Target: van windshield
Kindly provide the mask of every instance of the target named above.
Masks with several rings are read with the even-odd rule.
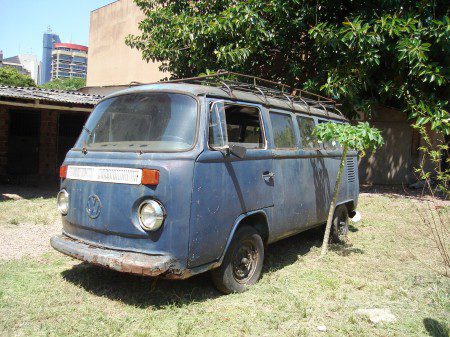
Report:
[[[89,118],[77,143],[76,148],[86,147],[86,149],[95,150],[136,151],[148,152],[181,151],[190,149],[194,144],[197,125],[197,101],[188,95],[164,93],[135,93],[110,98],[98,104]]]

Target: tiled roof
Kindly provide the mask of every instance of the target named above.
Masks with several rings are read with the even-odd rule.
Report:
[[[92,106],[98,103],[104,96],[84,94],[80,92],[36,88],[32,87],[23,87],[1,86],[0,84],[0,98],[6,97],[9,98],[15,98],[29,100],[37,100],[49,102],[90,105]]]

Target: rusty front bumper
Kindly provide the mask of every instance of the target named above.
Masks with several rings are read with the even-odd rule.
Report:
[[[71,238],[65,235],[59,235],[51,238],[51,246],[58,251],[62,253],[78,259],[84,261],[122,272],[148,276],[155,276],[173,272],[176,270],[174,260],[171,256],[161,255],[150,255],[139,253],[114,250],[93,246]]]

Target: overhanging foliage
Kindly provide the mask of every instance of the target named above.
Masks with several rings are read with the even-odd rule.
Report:
[[[140,24],[141,35],[127,37],[127,45],[142,51],[143,59],[163,62],[161,69],[176,78],[193,76],[221,69],[237,71],[259,76],[331,95],[344,103],[343,110],[350,116],[358,110],[369,111],[373,103],[382,103],[408,111],[412,117],[425,117],[419,121],[432,124],[434,116],[443,115],[444,121],[448,114],[449,42],[450,25],[448,3],[442,0],[426,2],[391,0],[382,0],[358,3],[343,1],[279,0],[260,1],[256,0],[200,0],[195,2],[184,0],[134,0],[147,16]]]

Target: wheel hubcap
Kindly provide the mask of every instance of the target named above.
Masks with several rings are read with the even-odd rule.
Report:
[[[347,220],[345,216],[346,215],[340,214],[335,221],[337,222],[335,229],[336,229],[338,237],[341,239],[345,238],[347,236],[349,229],[348,230]]]
[[[340,236],[346,236],[348,233],[348,226],[346,226],[346,222],[344,221],[340,221],[338,228],[338,232]]]
[[[255,271],[258,258],[258,252],[256,248],[252,242],[248,241],[243,243],[236,252],[233,259],[233,275],[237,282],[242,283],[246,283],[253,275]]]

